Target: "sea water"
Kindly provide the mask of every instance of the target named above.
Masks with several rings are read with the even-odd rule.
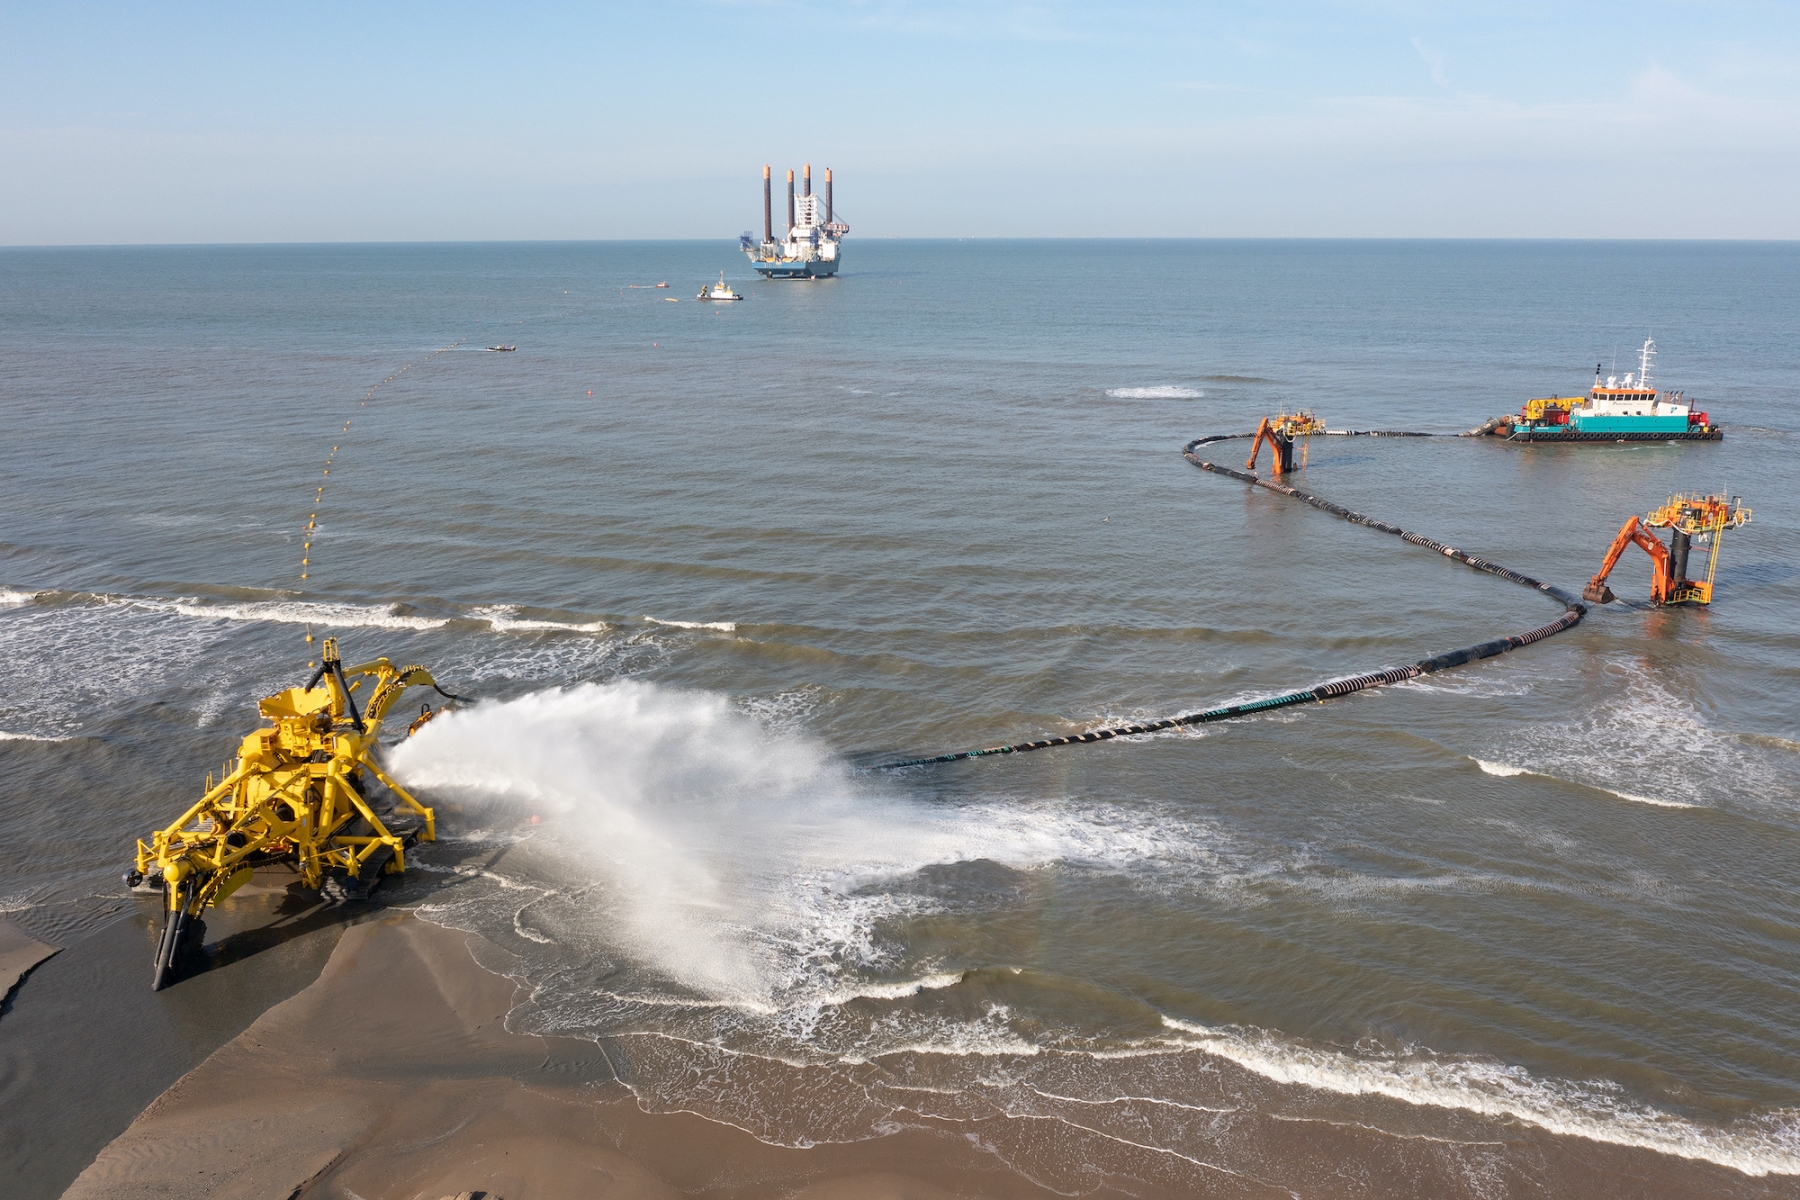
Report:
[[[348,658],[422,662],[469,704],[389,751],[394,772],[439,806],[442,833],[392,899],[501,943],[532,990],[513,1027],[595,1038],[646,1109],[694,1111],[785,1146],[864,1139],[914,1124],[975,1140],[1000,1164],[1064,1193],[1130,1178],[1177,1193],[1265,1184],[1306,1194],[1348,1171],[1378,1194],[1486,1194],[1568,1184],[1558,1156],[1645,1151],[1669,1190],[1780,1194],[1800,1176],[1800,730],[1799,371],[1800,248],[1746,243],[854,242],[834,281],[758,282],[724,242],[0,251],[0,914],[74,954],[142,914],[116,881],[136,838],[175,816],[253,722],[257,697],[304,680],[312,635],[338,637]],[[1655,335],[1658,377],[1726,427],[1724,443],[1524,448],[1489,439],[1313,439],[1300,485],[1359,510],[1578,592],[1622,522],[1684,489],[1742,494],[1756,518],[1726,538],[1711,609],[1654,610],[1636,551],[1611,579],[1623,599],[1552,640],[1426,680],[1208,728],[888,774],[878,761],[1043,737],[1278,694],[1544,624],[1561,610],[1543,596],[1184,462],[1183,442],[1305,407],[1334,427],[1460,432],[1535,396],[1583,391],[1596,361],[1621,374]],[[691,300],[722,267],[744,303]],[[8,1104],[32,1098],[30,1072],[8,1071]],[[1246,442],[1208,451],[1235,466]]]

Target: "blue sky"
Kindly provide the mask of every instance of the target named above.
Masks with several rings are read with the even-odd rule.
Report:
[[[0,0],[0,244],[726,237],[760,223],[760,166],[835,168],[838,200],[858,236],[1145,236],[1800,237],[1800,3],[1393,3],[1039,4],[673,0],[594,5],[28,4]]]

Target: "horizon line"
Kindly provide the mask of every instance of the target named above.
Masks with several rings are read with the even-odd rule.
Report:
[[[1615,237],[1488,235],[1440,236],[1341,235],[1151,235],[1129,236],[1054,235],[1015,236],[1001,235],[938,235],[928,236],[864,235],[858,241],[885,242],[1197,242],[1446,243],[1689,244],[1800,245],[1800,238],[1688,237]],[[436,246],[623,245],[736,243],[731,237],[693,237],[685,238],[350,239],[346,240],[191,242],[0,243],[0,251],[96,249],[172,249]]]

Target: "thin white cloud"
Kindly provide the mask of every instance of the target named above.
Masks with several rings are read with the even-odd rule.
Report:
[[[1427,66],[1433,81],[1441,88],[1447,91],[1452,89],[1447,77],[1444,55],[1431,47],[1419,37],[1412,37],[1411,42],[1415,50]]]

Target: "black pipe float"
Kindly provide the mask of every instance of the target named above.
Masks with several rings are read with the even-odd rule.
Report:
[[[1328,682],[1303,691],[1149,722],[1031,741],[877,764],[868,770],[888,770],[1103,741],[1222,721],[1304,703],[1320,702],[1474,662],[1540,641],[1578,625],[1589,609],[1576,597],[1564,590],[1434,540],[1358,513],[1308,492],[1243,471],[1205,461],[1194,452],[1203,445],[1253,437],[1248,433],[1198,437],[1183,447],[1183,456],[1198,468],[1283,494],[1352,522],[1390,534],[1480,571],[1541,592],[1564,606],[1562,618],[1532,630],[1452,650],[1405,665]],[[1422,437],[1435,435],[1405,431],[1330,431],[1330,436]]]

